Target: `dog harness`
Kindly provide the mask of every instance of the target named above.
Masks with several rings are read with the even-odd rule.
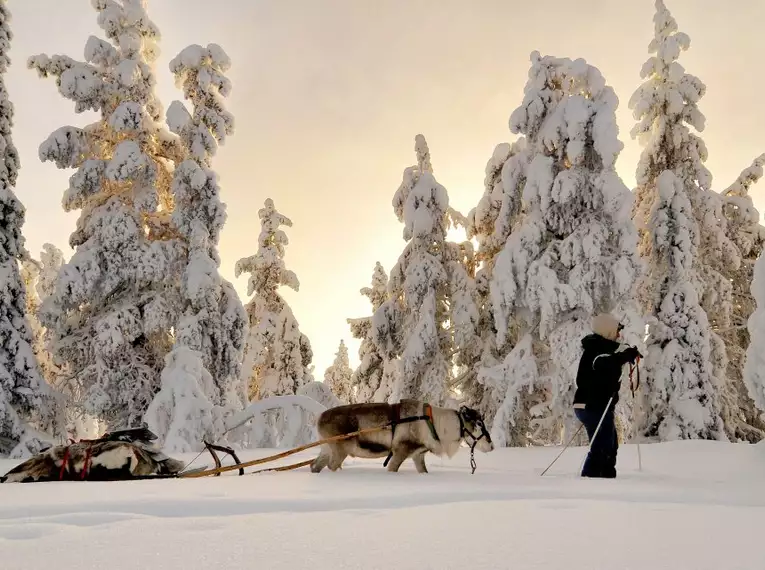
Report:
[[[419,416],[413,416],[402,419],[400,416],[401,412],[401,403],[396,403],[391,406],[391,411],[389,423],[391,427],[392,442],[395,435],[396,426],[399,424],[409,423],[417,421],[426,421],[435,440],[440,441],[434,425],[432,406],[426,403],[423,407],[424,414]],[[393,455],[392,449],[382,465],[386,467]]]

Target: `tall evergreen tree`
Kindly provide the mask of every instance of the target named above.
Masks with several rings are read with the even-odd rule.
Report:
[[[54,293],[43,302],[40,321],[52,332],[55,353],[70,371],[71,392],[81,394],[83,409],[104,421],[110,429],[138,425],[160,385],[160,372],[172,343],[171,330],[178,312],[177,283],[184,255],[168,217],[172,206],[171,165],[183,156],[181,145],[161,124],[162,107],[156,97],[153,63],[156,59],[159,31],[146,13],[143,0],[93,0],[99,23],[109,41],[90,36],[85,49],[85,63],[63,56],[33,56],[28,63],[44,77],[54,76],[61,95],[75,102],[75,112],[94,110],[101,118],[84,128],[68,126],[56,130],[40,147],[40,160],[53,162],[60,168],[76,168],[62,202],[66,211],[81,210],[77,225],[69,240],[76,253],[61,269]]]
[[[760,213],[755,207],[749,192],[752,185],[762,178],[765,164],[765,153],[753,161],[723,193],[725,200],[725,213],[729,235],[740,251],[741,263],[738,270],[726,272],[726,277],[732,285],[733,302],[730,326],[719,334],[725,342],[728,362],[726,389],[722,393],[722,415],[728,437],[733,440],[743,439],[754,443],[765,437],[765,422],[762,417],[765,408],[758,409],[752,397],[757,388],[748,384],[744,375],[744,368],[750,343],[750,336],[747,324],[756,307],[753,291],[754,267],[762,253],[765,240],[765,228],[760,222]]]
[[[640,233],[640,252],[648,263],[648,270],[639,289],[639,299],[651,322],[645,365],[644,397],[640,422],[643,435],[663,439],[724,438],[719,396],[726,361],[723,341],[710,329],[725,323],[729,310],[730,284],[719,278],[719,264],[731,259],[728,243],[719,232],[716,208],[717,198],[710,190],[712,176],[703,164],[707,154],[703,141],[688,128],[703,130],[704,118],[697,105],[705,90],[703,83],[694,76],[687,74],[677,60],[681,51],[688,48],[690,41],[687,35],[677,31],[677,24],[661,0],[656,0],[655,36],[649,46],[650,55],[640,74],[645,80],[632,96],[629,104],[637,123],[631,132],[644,146],[637,170],[637,201],[633,214]],[[703,307],[717,303],[718,308],[711,319]],[[710,291],[716,287],[719,297],[714,301]]]
[[[581,340],[588,332],[592,315],[605,311],[617,313],[627,325],[626,333],[631,336],[639,327],[639,318],[630,303],[632,289],[639,272],[635,229],[629,217],[633,197],[615,171],[615,162],[623,146],[618,139],[615,111],[619,101],[598,70],[584,61],[544,56],[534,51],[523,103],[511,114],[510,129],[525,136],[529,155],[523,191],[526,212],[497,257],[490,286],[499,348],[508,349],[508,343],[516,342],[503,362],[494,370],[494,375],[510,379],[493,428],[500,446],[508,442],[507,424],[516,412],[520,392],[530,388],[544,391],[548,398],[533,414],[546,416],[535,426],[538,438],[557,441],[562,427],[569,432],[575,423],[572,408],[578,362],[582,352]]]
[[[508,352],[497,347],[497,331],[494,324],[494,314],[490,288],[497,256],[522,218],[523,207],[522,192],[528,166],[525,139],[522,137],[512,144],[504,143],[497,145],[485,168],[484,193],[476,206],[468,214],[467,237],[478,241],[476,261],[482,264],[476,275],[477,304],[479,312],[478,330],[480,336],[479,349],[473,355],[472,361],[467,364],[460,387],[463,398],[468,405],[480,411],[488,422],[492,422],[506,392],[510,378],[504,374],[493,374]],[[530,411],[529,406],[539,402],[539,395],[525,391],[519,395],[519,401],[513,417],[506,425],[506,440],[509,445],[522,445],[528,443]],[[515,344],[515,328],[511,327],[510,335],[513,339],[504,346],[511,347]]]
[[[25,208],[14,193],[20,165],[19,156],[13,141],[14,111],[5,83],[5,75],[10,64],[9,50],[13,36],[10,26],[11,15],[4,0],[0,0],[0,276],[0,381],[0,456],[19,458],[38,452],[42,444],[64,435],[63,417],[57,395],[44,380],[34,354],[32,330],[26,317],[28,297],[21,275],[19,263],[31,259],[25,249],[22,227],[25,221]]]
[[[187,305],[186,313],[182,319],[179,335],[184,343],[203,354],[203,362],[210,372],[217,388],[216,401],[227,402],[229,406],[240,407],[246,400],[246,386],[240,382],[246,320],[246,313],[232,284],[221,277],[219,272],[220,258],[218,251],[219,237],[226,218],[225,205],[221,202],[217,176],[209,167],[219,145],[233,132],[234,124],[232,115],[225,110],[223,98],[230,93],[231,84],[224,74],[230,68],[230,60],[220,46],[212,44],[204,48],[194,44],[183,51],[169,64],[177,82],[182,85],[186,96],[193,103],[193,117],[176,101],[170,108],[168,121],[172,130],[181,136],[189,157],[177,168],[173,186],[174,201],[173,222],[188,243],[188,264],[183,276],[182,292]]]
[[[756,305],[756,309],[752,313],[747,322],[747,329],[750,337],[750,341],[745,354],[745,360],[742,373],[749,395],[753,401],[756,408],[760,410],[765,410],[765,256],[760,255],[754,266],[753,279],[751,283],[751,292]],[[765,418],[765,414],[760,413],[760,419]]]
[[[186,247],[186,266],[181,276],[180,293],[182,312],[176,331],[173,353],[167,357],[162,389],[148,410],[146,420],[162,441],[172,441],[174,451],[194,450],[205,439],[218,440],[221,436],[223,416],[241,410],[247,401],[245,384],[240,377],[246,315],[233,286],[221,277],[219,271],[220,259],[217,246],[226,215],[215,173],[210,167],[218,148],[233,131],[233,117],[225,109],[223,98],[229,94],[231,86],[225,74],[230,66],[230,59],[219,45],[212,44],[204,48],[198,45],[189,46],[170,62],[170,68],[193,108],[193,115],[177,100],[168,109],[168,123],[172,131],[180,137],[187,158],[175,169],[172,187],[174,202],[172,221]],[[193,379],[197,383],[195,391],[187,385]],[[194,402],[187,407],[187,395]]]
[[[374,313],[372,326],[374,342],[387,359],[400,358],[400,376],[390,400],[414,398],[424,399],[435,405],[444,405],[450,398],[455,350],[472,350],[477,320],[473,280],[467,269],[472,262],[472,252],[466,247],[447,242],[446,233],[455,213],[449,207],[447,190],[434,178],[428,146],[423,136],[419,134],[414,141],[418,164],[405,170],[403,180],[393,199],[394,212],[404,225],[403,236],[407,243],[392,271],[389,283],[390,298]]]

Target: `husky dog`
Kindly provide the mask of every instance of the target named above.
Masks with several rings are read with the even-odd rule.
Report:
[[[64,480],[114,481],[156,475],[175,475],[184,468],[184,463],[166,456],[150,443],[158,437],[146,428],[136,428],[108,433],[96,440],[76,442],[66,446],[51,447],[17,466],[0,478],[0,482],[8,483],[17,482],[42,482]]]
[[[454,457],[459,448],[462,440],[483,452],[491,452],[495,447],[478,411],[463,406],[458,410],[430,406],[416,400],[402,400],[399,404],[375,403],[364,403],[338,406],[325,411],[318,417],[317,426],[319,435],[323,439],[392,423],[394,427],[342,440],[323,444],[319,455],[311,465],[311,472],[318,473],[326,466],[332,471],[339,469],[346,457],[371,458],[389,457],[386,461],[388,471],[397,472],[404,461],[411,456],[418,473],[427,473],[424,456],[429,451],[438,456]]]

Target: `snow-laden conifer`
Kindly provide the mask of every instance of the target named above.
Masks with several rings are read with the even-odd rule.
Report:
[[[472,262],[473,253],[468,244],[454,244],[446,241],[446,232],[457,213],[450,209],[447,191],[434,177],[428,147],[422,135],[417,135],[415,143],[418,165],[405,169],[402,182],[393,199],[394,213],[404,225],[403,238],[408,242],[392,270],[388,286],[390,297],[374,314],[372,319],[373,339],[381,353],[390,359],[400,358],[400,376],[389,401],[397,401],[403,398],[424,399],[435,405],[443,405],[449,399],[455,350],[475,351],[475,330],[478,314],[475,305],[474,283],[468,269]]]
[[[333,362],[326,370],[324,376],[324,382],[341,402],[345,404],[351,403],[354,399],[353,388],[351,380],[353,372],[350,368],[348,350],[343,340],[341,340]]]
[[[615,171],[615,162],[622,148],[615,119],[618,99],[599,71],[584,61],[544,56],[534,51],[523,103],[511,114],[510,129],[525,136],[528,155],[523,191],[524,215],[497,256],[490,286],[499,348],[513,347],[501,365],[484,373],[488,376],[507,378],[503,403],[493,427],[500,446],[509,440],[507,421],[513,416],[521,390],[544,390],[547,400],[533,412],[544,420],[535,426],[536,439],[559,441],[561,426],[569,430],[574,424],[572,408],[576,372],[582,349],[580,341],[588,332],[592,315],[609,310],[624,319],[630,339],[640,324],[630,301],[639,270],[635,229],[630,219],[632,196]]]
[[[220,276],[218,242],[226,217],[216,173],[209,167],[218,148],[233,131],[233,116],[226,111],[223,98],[229,94],[231,87],[225,73],[230,68],[230,59],[219,45],[212,44],[204,48],[198,45],[189,46],[170,62],[170,69],[193,109],[191,115],[180,101],[174,101],[167,112],[167,121],[172,131],[180,137],[186,158],[176,169],[171,187],[174,200],[172,220],[186,247],[186,265],[181,276],[180,291],[182,310],[177,326],[174,351],[184,352],[166,358],[167,374],[163,374],[162,390],[147,413],[147,421],[161,439],[166,438],[162,427],[189,422],[206,422],[210,425],[185,425],[181,431],[166,436],[175,444],[180,445],[182,433],[191,438],[181,445],[185,449],[197,447],[204,438],[219,439],[220,434],[206,432],[222,419],[209,420],[208,415],[188,413],[181,398],[188,393],[197,401],[204,396],[211,414],[224,416],[242,409],[247,402],[245,385],[241,378],[241,370],[246,314],[232,285]],[[200,388],[192,393],[177,380],[181,377],[176,371],[180,366]],[[172,402],[177,402],[184,419],[174,418],[171,423],[156,414],[173,414]],[[195,352],[201,360],[204,372],[197,370],[197,364],[188,350]],[[203,380],[208,375],[212,383]]]
[[[181,453],[198,451],[202,441],[217,441],[224,431],[222,416],[211,401],[210,394],[215,392],[216,388],[213,378],[203,364],[201,353],[179,343],[166,357],[166,361],[161,378],[162,387],[153,400],[146,414],[146,420],[150,429],[160,437],[163,449],[176,453]]]
[[[372,326],[372,316],[352,319],[347,319],[353,337],[361,341],[359,348],[359,364],[351,379],[355,402],[363,403],[368,402],[385,402],[392,393],[397,381],[398,361],[394,359],[390,359],[382,352],[378,348],[373,339],[374,330]],[[380,262],[376,262],[372,277],[371,286],[360,289],[361,294],[367,297],[372,307],[373,315],[389,298],[387,287],[388,276]]]
[[[52,335],[49,330],[40,323],[39,312],[43,301],[53,294],[59,272],[64,262],[63,252],[53,244],[45,243],[38,262],[30,258],[22,264],[22,273],[25,283],[27,295],[27,315],[32,331],[34,353],[44,379],[61,397],[59,404],[65,423],[65,433],[81,438],[91,439],[99,436],[103,431],[98,419],[84,411],[79,404],[81,400],[77,385],[68,381],[69,372],[54,355]]]
[[[760,255],[755,264],[753,279],[751,283],[751,290],[756,307],[746,323],[750,338],[750,342],[746,352],[745,361],[743,369],[743,378],[749,394],[755,405],[760,411],[765,409],[765,256]],[[761,412],[760,419],[764,417]]]
[[[765,153],[754,160],[723,193],[726,202],[725,207],[729,235],[740,251],[741,263],[738,270],[729,272],[725,275],[731,282],[734,301],[730,326],[719,334],[725,340],[728,363],[726,388],[722,395],[722,414],[728,437],[734,440],[760,441],[765,435],[765,422],[762,417],[765,407],[759,407],[753,399],[758,390],[756,383],[749,382],[752,378],[743,375],[751,340],[748,323],[757,306],[753,289],[755,264],[761,256],[765,239],[765,228],[760,222],[760,214],[754,205],[749,189],[762,178],[765,159]]]
[[[242,372],[243,379],[247,384],[250,401],[276,396],[296,394],[302,385],[314,380],[309,370],[313,357],[310,341],[299,329],[298,322],[289,306],[277,290],[283,285],[299,291],[299,281],[295,273],[287,269],[284,259],[285,247],[290,241],[281,226],[292,227],[292,221],[276,210],[273,200],[268,198],[258,213],[261,224],[257,252],[252,256],[238,260],[235,267],[235,276],[249,272],[247,295],[254,295],[245,307],[248,317],[248,330]],[[255,445],[266,446],[274,445],[280,429],[285,426],[283,414],[278,413],[276,418],[268,423],[266,432],[257,438]]]
[[[36,294],[40,300],[45,299],[54,293],[59,273],[64,263],[64,256],[62,251],[54,245],[49,243],[44,243],[42,251],[40,253],[39,266],[35,287]]]
[[[669,170],[664,170],[655,182],[657,195],[648,223],[653,250],[648,260],[656,283],[652,309],[655,316],[647,342],[644,365],[645,402],[643,406],[642,430],[645,435],[663,440],[698,438],[716,439],[723,437],[714,367],[710,358],[710,326],[698,295],[698,277],[694,265],[694,258],[698,250],[698,227],[694,219],[692,206],[680,179]]]
[[[42,303],[41,321],[51,332],[55,354],[69,371],[73,393],[81,394],[78,404],[113,428],[138,426],[160,383],[160,372],[172,341],[170,333],[177,314],[176,286],[183,256],[169,219],[171,204],[171,163],[182,157],[182,146],[161,125],[162,107],[156,96],[153,64],[157,56],[158,29],[149,18],[143,0],[92,0],[107,41],[93,36],[86,42],[84,63],[62,55],[31,57],[28,65],[44,77],[54,76],[60,94],[75,103],[75,113],[92,110],[99,114],[98,121],[84,127],[65,126],[53,132],[39,148],[40,160],[54,162],[60,169],[75,169],[63,198],[65,211],[81,210],[70,244],[76,253],[60,270],[54,292]]]
[[[698,285],[701,305],[707,315],[712,331],[710,338],[710,355],[720,387],[724,387],[729,360],[724,342],[719,333],[730,328],[733,305],[732,285],[726,274],[737,271],[740,265],[740,252],[728,235],[726,219],[723,212],[725,199],[712,189],[712,175],[704,164],[708,154],[704,141],[691,128],[700,134],[705,128],[705,118],[698,105],[707,88],[700,79],[687,73],[678,61],[680,53],[690,48],[690,37],[678,30],[677,23],[662,0],[656,0],[656,12],[654,18],[654,38],[648,48],[653,55],[644,64],[640,76],[645,80],[632,96],[630,105],[637,123],[632,131],[647,147],[639,162],[637,176],[638,186],[636,216],[638,227],[642,226],[652,207],[651,192],[646,193],[646,180],[654,179],[664,169],[672,170],[682,181],[691,204],[698,229],[698,254],[694,261],[699,280]]]
[[[631,96],[630,107],[637,122],[631,133],[644,147],[636,173],[637,186],[634,216],[640,235],[640,251],[649,267],[639,288],[639,297],[644,310],[652,320],[644,369],[644,399],[639,416],[642,435],[663,439],[724,437],[720,415],[719,393],[723,385],[726,362],[724,344],[711,328],[727,324],[730,313],[730,283],[720,277],[720,268],[735,265],[737,253],[720,226],[719,196],[711,192],[711,175],[703,163],[708,154],[702,139],[690,129],[702,131],[705,119],[697,105],[706,87],[697,77],[687,74],[677,58],[691,44],[688,35],[678,31],[677,24],[661,0],[656,0],[655,35],[649,46],[650,55],[641,72],[644,82]],[[714,308],[711,319],[705,308]]]
[[[521,138],[511,144],[505,143],[498,144],[485,167],[484,193],[476,206],[468,214],[467,238],[476,238],[478,245],[475,262],[482,264],[475,277],[477,306],[479,313],[478,327],[479,346],[466,366],[460,386],[462,396],[468,405],[480,411],[488,422],[493,421],[505,393],[508,375],[488,376],[481,371],[497,367],[506,355],[497,348],[490,285],[497,256],[521,218],[522,210],[522,191],[526,173],[528,155],[525,151],[525,139]],[[528,417],[528,413],[518,412],[511,423],[513,433],[507,440],[515,444],[523,443],[529,427],[520,419]]]
[[[10,13],[4,0],[0,4],[0,456],[25,457],[39,451],[42,445],[54,441],[64,433],[62,408],[58,396],[44,380],[34,354],[32,329],[27,318],[28,299],[19,264],[30,259],[26,251],[22,228],[25,222],[25,209],[14,191],[20,165],[19,156],[13,141],[11,131],[14,125],[14,107],[9,98],[5,78],[10,63],[9,50],[13,36],[10,26]]]

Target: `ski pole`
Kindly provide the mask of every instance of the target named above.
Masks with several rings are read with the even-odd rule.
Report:
[[[614,398],[613,394],[609,399],[606,407],[602,415],[594,433],[589,445],[588,454],[592,451],[593,446],[602,424],[609,409]],[[587,457],[586,454],[580,466],[580,474],[582,470]]]
[[[541,474],[540,476],[544,476],[545,474],[565,451],[570,445],[574,440],[585,424],[580,424],[579,428],[575,432],[558,455],[548,466]]]

